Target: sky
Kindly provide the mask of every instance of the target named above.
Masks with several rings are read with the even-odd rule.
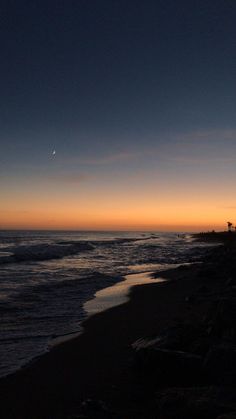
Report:
[[[236,169],[236,0],[89,0],[2,0],[0,6],[0,221],[0,229],[24,229],[151,230],[186,231],[225,228],[228,220],[236,223],[236,198],[234,192]]]

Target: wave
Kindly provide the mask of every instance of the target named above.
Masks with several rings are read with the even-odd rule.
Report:
[[[77,254],[83,251],[87,251],[95,249],[93,245],[87,242],[71,242],[67,243],[49,244],[23,245],[19,246],[7,247],[4,256],[4,249],[1,250],[0,264],[9,263],[13,263],[25,261],[40,261],[54,259],[60,259],[66,256]]]
[[[97,246],[109,247],[112,245],[120,245],[132,242],[135,242],[144,239],[134,238],[117,238],[113,240],[85,241],[66,240],[53,243],[44,243],[36,244],[20,245],[8,246],[4,248],[1,248],[0,257],[0,264],[14,263],[28,261],[42,261],[54,259],[60,259],[64,257],[74,255],[79,253],[83,251],[93,250]]]

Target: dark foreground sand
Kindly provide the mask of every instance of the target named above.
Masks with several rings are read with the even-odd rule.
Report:
[[[203,363],[212,345],[224,342],[231,346],[235,344],[235,330],[231,331],[232,336],[225,336],[220,325],[209,326],[215,318],[222,295],[232,300],[233,284],[235,272],[235,261],[233,269],[231,263],[234,258],[228,250],[220,248],[214,251],[203,264],[197,264],[168,271],[161,275],[169,279],[169,282],[133,287],[129,302],[92,317],[84,323],[85,333],[79,337],[58,346],[26,368],[13,375],[0,380],[0,410],[1,418],[33,419],[88,418],[92,419],[103,418],[131,419],[136,418],[169,418],[184,419],[188,417],[217,418],[223,412],[236,411],[236,407],[231,400],[235,395],[235,375],[229,379],[224,377],[223,390],[219,378],[204,373],[202,378],[197,377],[190,384],[188,378],[179,377],[179,372],[172,366],[165,376],[158,376],[158,361],[152,359],[152,354],[140,351],[138,357],[131,344],[138,339],[144,337],[156,337],[162,332],[177,327],[188,326],[184,346],[176,349],[195,354]],[[210,400],[210,412],[199,416],[198,407],[192,409],[197,415],[186,413],[184,405],[179,411],[179,403],[173,412],[168,407],[173,402],[168,392],[178,387],[185,387],[184,393],[173,397],[186,399],[186,392],[191,392],[187,399],[197,398],[191,393],[208,388],[208,393],[213,384],[222,392],[227,386],[230,399],[226,404],[223,394],[223,403],[228,405],[225,410],[217,407],[211,408],[212,402]],[[170,401],[166,408],[161,408],[163,395]],[[162,364],[166,362],[165,357],[168,351],[164,355]],[[199,326],[198,333],[194,330]]]

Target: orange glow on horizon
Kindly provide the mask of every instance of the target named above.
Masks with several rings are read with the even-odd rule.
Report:
[[[198,231],[225,228],[225,223],[230,217],[228,210],[222,210],[221,208],[213,210],[212,206],[204,206],[200,204],[195,204],[170,206],[160,205],[144,205],[130,204],[125,207],[108,205],[98,206],[96,209],[75,207],[62,206],[43,208],[43,206],[37,208],[33,207],[27,209],[21,209],[17,210],[7,209],[1,211],[1,229],[58,229],[81,230],[150,230],[173,231]]]
[[[209,188],[209,185],[191,186],[187,185],[167,187],[156,186],[154,177],[154,182],[149,181],[141,187],[139,183],[116,184],[112,182],[98,188],[96,184],[78,186],[73,184],[66,187],[57,187],[53,184],[45,183],[35,183],[35,188],[29,187],[9,189],[5,190],[5,199],[1,201],[0,216],[0,229],[52,229],[85,230],[133,230],[186,231],[220,230],[225,229],[227,220],[236,223],[235,205],[230,187],[220,191],[215,187]]]

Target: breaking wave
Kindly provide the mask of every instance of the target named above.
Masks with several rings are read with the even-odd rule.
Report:
[[[40,261],[54,259],[59,259],[68,256],[77,254],[83,251],[93,250],[95,248],[92,244],[85,242],[73,242],[69,243],[65,242],[63,242],[56,244],[46,244],[26,245],[7,247],[5,253],[3,248],[0,253],[0,264],[7,263],[11,263],[25,261]]]

